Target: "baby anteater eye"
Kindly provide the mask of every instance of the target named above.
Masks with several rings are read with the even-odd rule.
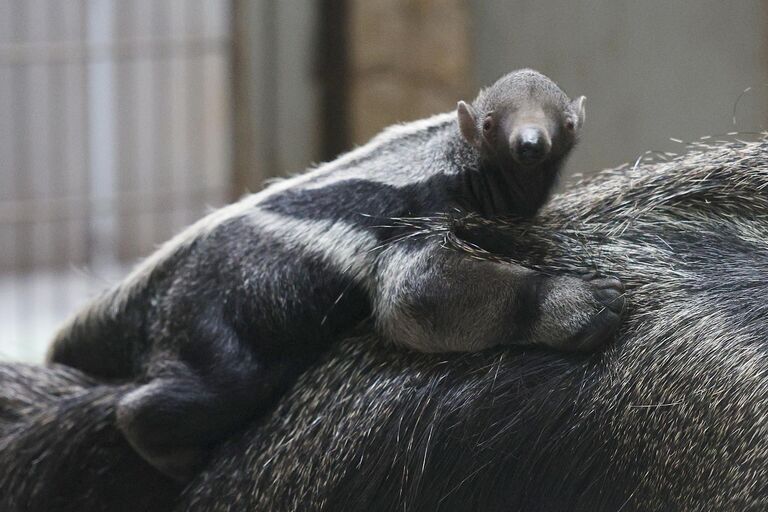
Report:
[[[484,121],[483,124],[483,131],[487,133],[491,131],[493,127],[493,119],[491,116],[487,116]]]
[[[575,129],[575,122],[573,118],[569,117],[565,119],[565,126],[567,130],[572,131]]]

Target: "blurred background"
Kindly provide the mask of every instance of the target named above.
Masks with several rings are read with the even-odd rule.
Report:
[[[294,173],[364,142],[386,125],[452,109],[458,99],[471,99],[479,89],[513,68],[534,67],[556,80],[570,95],[587,94],[587,122],[581,144],[568,165],[569,174],[593,172],[652,154],[658,158],[685,148],[680,142],[711,135],[765,130],[768,125],[768,2],[761,0],[683,2],[612,0],[313,0],[0,0],[0,359],[40,361],[57,325],[97,292],[121,277],[143,255],[209,210],[260,188],[266,178]]]

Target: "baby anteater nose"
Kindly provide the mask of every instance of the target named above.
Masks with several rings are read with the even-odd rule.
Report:
[[[529,164],[538,163],[546,157],[550,150],[551,144],[544,130],[536,126],[529,126],[527,127],[522,127],[518,132],[512,145],[513,155],[520,163]]]

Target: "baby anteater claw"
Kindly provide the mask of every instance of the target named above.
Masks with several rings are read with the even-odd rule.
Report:
[[[560,276],[548,278],[538,291],[541,301],[538,308],[541,313],[531,331],[533,335],[530,341],[533,344],[542,344],[557,350],[586,352],[594,350],[611,339],[620,326],[622,313],[624,308],[624,287],[620,280],[591,272],[580,277]]]
[[[588,324],[574,337],[572,349],[579,351],[592,351],[610,339],[618,329],[621,323],[621,318],[625,303],[624,296],[625,289],[623,283],[615,277],[604,277],[595,272],[591,272],[582,276],[582,279],[590,285],[593,297],[597,303],[598,307]]]

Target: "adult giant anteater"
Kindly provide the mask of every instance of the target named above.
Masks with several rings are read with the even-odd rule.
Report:
[[[480,258],[505,256],[548,273],[574,272],[591,265],[620,274],[627,287],[629,310],[617,342],[602,353],[590,356],[511,348],[471,354],[433,355],[397,352],[374,342],[349,339],[308,370],[272,413],[222,445],[209,465],[183,492],[151,471],[125,444],[112,423],[115,405],[131,388],[100,385],[70,370],[4,365],[0,372],[0,510],[169,510],[213,511],[236,510],[739,510],[768,509],[768,304],[768,139],[749,143],[735,142],[690,152],[681,158],[601,174],[553,200],[534,223],[503,225],[472,219],[423,219],[424,236],[439,236]],[[510,255],[506,238],[527,240]]]

